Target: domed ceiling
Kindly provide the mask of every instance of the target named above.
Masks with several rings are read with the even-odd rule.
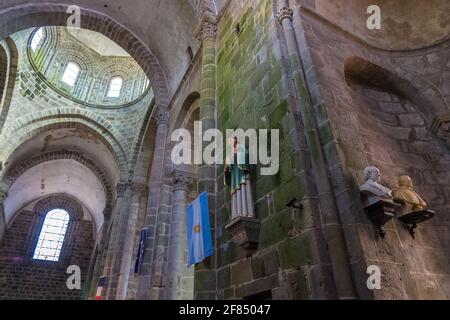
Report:
[[[60,27],[43,27],[29,31],[26,48],[29,63],[31,68],[44,83],[60,95],[80,103],[93,107],[105,107],[114,108],[125,107],[138,101],[150,91],[148,77],[137,63],[126,51],[103,35],[90,30]]]

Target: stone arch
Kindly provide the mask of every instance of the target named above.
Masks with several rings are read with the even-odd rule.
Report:
[[[173,130],[181,128],[186,129],[190,132],[193,144],[194,130],[194,121],[199,121],[199,117],[200,105],[199,106],[200,94],[196,91],[189,93],[184,100],[181,108],[175,119],[174,124],[171,128]],[[183,164],[179,165],[174,165],[174,171],[180,171],[188,175],[192,180],[189,189],[188,200],[192,200],[190,196],[196,195],[197,191],[197,174],[198,166],[194,164]],[[171,142],[169,146],[170,151],[175,146],[175,142]],[[192,146],[191,154],[193,158],[194,150],[194,146]],[[174,179],[172,179],[172,183],[176,183]]]
[[[215,17],[217,15],[218,11],[217,5],[215,0],[189,0],[189,2],[196,16],[199,17],[206,12],[207,13]]]
[[[344,69],[345,79],[348,85],[356,84],[384,91],[391,92],[397,95],[405,98],[415,103],[417,110],[430,126],[434,118],[434,116],[440,112],[436,106],[439,104],[432,102],[417,88],[409,81],[380,66],[362,58],[355,56],[353,56],[346,59]],[[432,113],[429,111],[435,111]]]
[[[113,191],[113,187],[109,179],[102,169],[97,166],[95,162],[74,151],[64,151],[66,150],[58,152],[49,152],[35,156],[19,164],[10,170],[8,170],[2,179],[5,186],[9,188],[19,176],[29,169],[44,162],[55,160],[70,159],[78,162],[85,166],[93,172],[101,182],[107,195],[107,201],[112,207]]]
[[[185,121],[189,119],[189,114],[195,110],[191,110],[191,106],[200,98],[200,94],[197,91],[190,93],[185,99],[183,103],[182,107],[178,115],[175,123],[174,128],[184,128]]]
[[[85,157],[81,154],[77,152],[63,150],[65,151],[49,152],[35,156],[17,165],[6,172],[2,179],[2,184],[7,191],[15,181],[26,171],[36,166],[45,162],[57,160],[73,160],[81,164],[90,170],[98,179],[102,183],[106,196],[106,202],[103,214],[106,222],[110,217],[114,200],[114,188],[109,178],[99,166],[92,160]]]
[[[87,29],[101,33],[106,36],[126,50],[136,61],[141,67],[147,75],[150,80],[155,93],[156,101],[159,106],[167,107],[169,104],[169,90],[164,71],[150,48],[136,37],[132,32],[110,17],[88,9],[81,8],[81,28]],[[0,39],[22,30],[33,27],[50,26],[66,26],[69,15],[67,13],[68,5],[50,4],[26,5],[12,7],[0,13]]]
[[[437,232],[441,225],[448,223],[446,214],[449,210],[449,196],[447,191],[450,184],[448,169],[450,165],[450,152],[447,146],[436,138],[430,130],[430,120],[436,111],[436,106],[433,100],[424,98],[419,89],[414,87],[409,81],[398,76],[391,68],[386,66],[380,58],[377,63],[358,57],[351,56],[344,61],[345,79],[348,85],[342,87],[342,96],[336,95],[341,112],[349,116],[348,128],[335,123],[335,136],[341,161],[348,175],[349,185],[355,197],[354,216],[364,229],[364,233],[359,231],[364,250],[370,251],[378,245],[373,227],[363,212],[363,206],[359,199],[359,186],[362,180],[362,173],[365,166],[372,165],[379,167],[381,171],[383,184],[394,190],[398,185],[398,176],[407,174],[412,178],[415,190],[424,198],[431,208],[437,212],[436,217],[419,228],[418,233],[424,241],[410,246],[403,242],[408,236],[406,229],[395,219],[387,224],[388,236],[384,250],[395,256],[396,263],[401,263],[408,271],[427,272],[435,265],[435,257],[430,256],[418,267],[416,258],[422,254],[423,247],[431,246],[426,234]],[[404,272],[399,279],[393,278],[393,284],[396,281],[413,283],[419,292],[425,290],[426,285],[416,279],[412,272]],[[365,263],[387,257],[382,253],[374,253],[370,259],[364,258]],[[436,268],[437,273],[446,272],[440,268]],[[443,259],[448,259],[448,255],[445,251]]]
[[[83,209],[81,205],[78,200],[69,195],[65,194],[52,194],[38,201],[35,205],[33,211],[39,215],[44,216],[51,210],[57,208],[65,210],[69,215],[71,220],[78,220],[78,221],[83,219]]]
[[[2,132],[5,120],[8,113],[12,98],[14,90],[14,86],[17,72],[18,62],[18,51],[16,46],[13,40],[9,36],[6,40],[7,49],[9,49],[9,62],[4,48],[0,44],[0,64],[1,62],[0,71],[0,83],[4,85],[0,89],[0,103],[2,103],[0,106],[0,134]],[[1,102],[3,97],[3,103]]]
[[[138,160],[141,152],[144,147],[145,138],[148,134],[148,131],[151,130],[152,124],[156,124],[152,116],[155,111],[155,100],[153,99],[150,106],[147,111],[144,122],[145,125],[141,127],[136,144],[133,151],[132,156],[131,166],[128,173],[128,180],[131,181],[134,177],[136,171],[136,167],[138,164]],[[153,132],[157,129],[153,128]]]
[[[374,63],[359,57],[353,56],[345,60],[344,72],[347,83],[350,88],[352,102],[350,107],[357,116],[360,128],[355,128],[363,138],[364,143],[354,142],[365,154],[363,160],[348,155],[348,150],[341,149],[342,155],[347,166],[356,168],[361,173],[364,165],[377,165],[385,175],[385,183],[394,188],[397,184],[396,177],[406,174],[411,176],[417,187],[429,191],[428,196],[425,192],[425,198],[432,199],[437,209],[443,210],[447,207],[445,202],[446,194],[442,190],[448,186],[448,181],[437,177],[446,173],[449,163],[449,148],[439,140],[431,129],[435,117],[439,112],[434,103],[427,98],[407,80],[400,77],[394,73]],[[338,141],[342,147],[345,143]],[[342,135],[343,142],[347,139]]]
[[[8,129],[10,133],[10,138],[5,140],[0,146],[6,152],[5,157],[6,161],[21,144],[40,133],[53,129],[62,128],[76,128],[87,129],[95,134],[115,156],[117,164],[119,168],[121,177],[126,177],[128,170],[128,159],[127,154],[123,145],[125,141],[118,132],[114,130],[112,126],[108,124],[101,119],[97,119],[101,122],[92,121],[96,117],[90,117],[88,110],[84,115],[68,113],[61,117],[55,110],[47,110],[46,115],[30,122],[23,124],[18,121],[10,127]]]

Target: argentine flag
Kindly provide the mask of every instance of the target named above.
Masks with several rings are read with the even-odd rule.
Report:
[[[208,196],[207,192],[203,192],[186,209],[186,220],[188,244],[188,268],[193,264],[201,262],[206,258],[213,254],[213,249],[209,217],[208,200]]]

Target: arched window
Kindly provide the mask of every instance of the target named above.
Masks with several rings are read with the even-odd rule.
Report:
[[[32,40],[31,43],[31,49],[34,51],[38,50],[37,49],[43,41],[45,37],[45,33],[43,28],[42,27],[38,29],[34,35]]]
[[[149,80],[150,79],[146,78],[143,85],[142,93],[144,93],[148,87],[149,85]]]
[[[48,212],[45,218],[34,253],[33,259],[39,260],[58,261],[69,221],[69,214],[65,210],[59,209],[55,209]]]
[[[80,67],[75,63],[73,62],[69,62],[67,65],[67,66],[62,77],[62,81],[70,86],[74,86],[77,79],[80,71]]]
[[[117,76],[118,77],[113,77],[110,81],[109,88],[107,96],[110,97],[116,97],[116,98],[120,96],[121,88],[122,88],[123,80],[121,77]]]

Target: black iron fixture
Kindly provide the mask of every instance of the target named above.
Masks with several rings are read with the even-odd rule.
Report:
[[[304,207],[300,200],[299,200],[295,197],[294,196],[286,205],[287,207],[297,209],[303,209]]]
[[[375,226],[380,237],[383,239],[386,233],[384,225],[392,219],[400,205],[389,201],[380,200],[364,208],[364,210],[371,221]]]

